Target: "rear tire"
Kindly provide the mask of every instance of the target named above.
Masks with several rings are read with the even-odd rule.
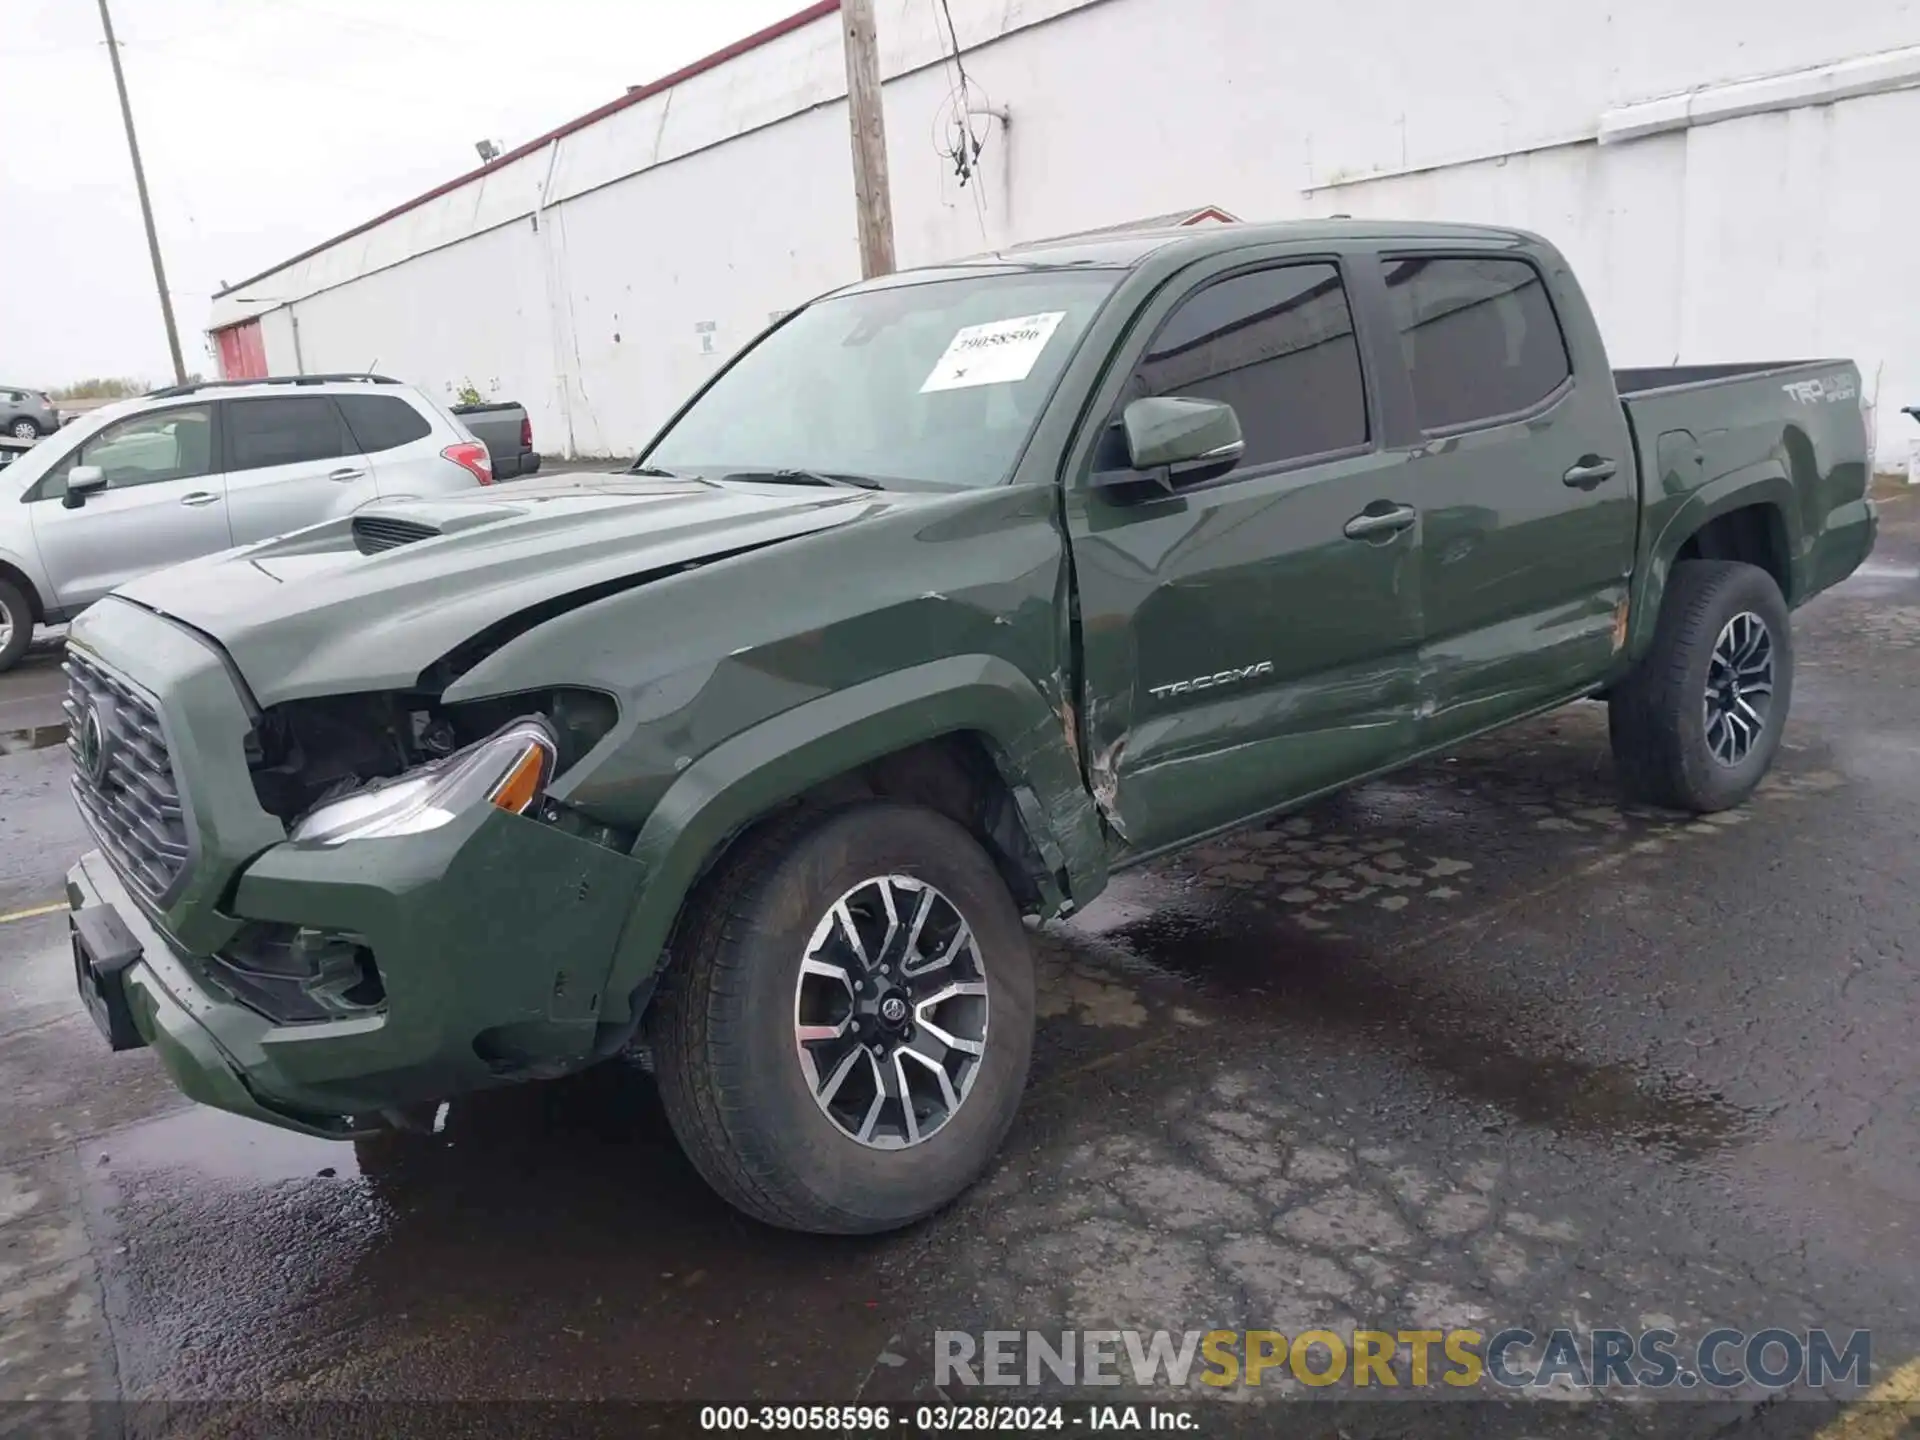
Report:
[[[1766,571],[1743,562],[1693,559],[1673,567],[1651,647],[1631,674],[1608,697],[1611,744],[1621,785],[1630,798],[1674,809],[1707,814],[1742,804],[1771,766],[1792,701],[1793,665],[1790,616],[1778,586]]]
[[[29,417],[22,417],[14,422],[10,428],[10,432],[16,439],[27,440],[36,440],[44,433],[37,422]]]
[[[1005,884],[972,835],[940,814],[890,802],[873,802],[822,815],[801,813],[766,824],[739,844],[689,900],[648,1022],[660,1095],[669,1122],[694,1167],[729,1204],[770,1225],[814,1233],[868,1234],[904,1226],[947,1205],[980,1175],[1005,1138],[1025,1086],[1034,1026],[1034,980],[1026,933]],[[944,1052],[944,1071],[902,1050]],[[857,949],[848,938],[848,924],[864,937]],[[967,993],[933,999],[958,985]]]
[[[31,607],[25,595],[13,584],[0,579],[0,674],[10,670],[24,654],[32,640],[35,624]]]

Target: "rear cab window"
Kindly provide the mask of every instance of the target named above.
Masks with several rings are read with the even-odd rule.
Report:
[[[1534,410],[1558,395],[1572,377],[1569,351],[1542,274],[1528,261],[1506,256],[1390,256],[1382,257],[1389,306],[1412,390],[1420,429],[1431,432],[1508,420]]]

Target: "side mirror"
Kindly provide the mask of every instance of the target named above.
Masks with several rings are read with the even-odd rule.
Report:
[[[1245,448],[1241,427],[1233,407],[1223,402],[1171,396],[1139,398],[1126,406],[1121,418],[1131,466],[1137,475],[1156,480],[1169,489],[1214,478],[1232,471],[1244,454]]]
[[[75,465],[69,473],[62,503],[65,508],[74,509],[81,508],[89,495],[98,494],[107,488],[107,476],[100,467],[87,465]]]

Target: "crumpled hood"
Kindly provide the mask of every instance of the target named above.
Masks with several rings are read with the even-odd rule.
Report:
[[[306,696],[410,687],[433,662],[494,624],[568,596],[663,578],[688,565],[778,543],[846,523],[910,497],[816,488],[735,487],[617,475],[563,477],[474,492],[473,498],[377,502],[351,516],[155,573],[124,585],[115,594],[196,628],[222,645],[262,706]],[[397,521],[402,534],[435,533],[366,554],[354,527],[392,539]]]

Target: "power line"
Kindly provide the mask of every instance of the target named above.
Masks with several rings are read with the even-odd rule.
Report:
[[[932,0],[937,8],[935,17],[936,41],[941,46],[943,71],[947,69],[950,61],[954,83],[947,98],[948,109],[934,122],[939,125],[943,117],[949,121],[952,136],[937,134],[935,144],[936,153],[952,165],[963,189],[975,178],[984,143],[973,124],[973,92],[977,87],[966,71],[950,10],[947,0]],[[940,23],[944,19],[947,37],[943,41],[938,34]],[[976,209],[981,202],[976,194]]]
[[[940,10],[944,16],[952,49],[953,60],[963,88],[967,85],[967,79],[958,39],[947,0],[938,0]]]

